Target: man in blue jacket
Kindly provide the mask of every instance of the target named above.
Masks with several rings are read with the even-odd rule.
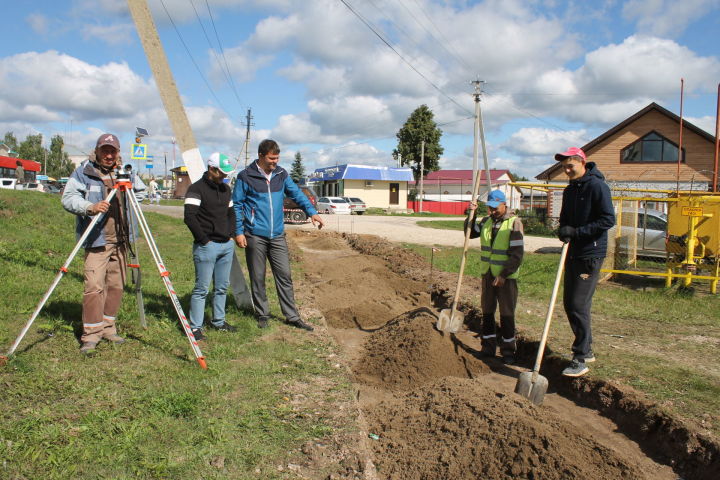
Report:
[[[558,236],[565,243],[570,242],[565,265],[564,294],[564,307],[571,327],[575,336],[575,340],[572,346],[573,358],[571,364],[561,373],[566,376],[577,377],[586,374],[589,370],[587,363],[594,362],[595,358],[592,349],[591,317],[590,313],[593,295],[599,279],[600,270],[607,251],[607,231],[615,225],[615,215],[610,190],[594,162],[586,162],[586,156],[582,149],[573,146],[566,151],[555,155],[569,179],[569,184],[563,193]]]
[[[270,314],[265,285],[266,264],[269,259],[275,282],[281,309],[288,323],[299,328],[312,331],[313,327],[302,320],[296,308],[289,259],[289,253],[284,231],[283,202],[285,196],[292,198],[319,229],[325,224],[309,200],[290,177],[287,171],[278,165],[280,154],[279,146],[274,140],[265,139],[258,146],[258,159],[246,168],[238,175],[233,194],[233,201],[237,219],[236,232],[236,242],[239,247],[246,249],[246,261],[250,277],[253,302],[259,328],[267,328]]]

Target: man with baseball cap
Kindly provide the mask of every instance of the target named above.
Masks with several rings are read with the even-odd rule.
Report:
[[[570,243],[565,264],[564,293],[564,306],[575,340],[572,346],[573,359],[568,367],[561,373],[566,376],[576,377],[586,374],[589,370],[586,363],[595,362],[595,357],[592,348],[591,319],[590,313],[593,295],[599,278],[600,269],[607,252],[607,231],[615,225],[615,216],[610,190],[601,173],[594,162],[588,162],[585,154],[581,148],[571,147],[564,152],[554,155],[569,179],[569,184],[563,192],[558,235],[561,241]]]
[[[507,207],[505,194],[500,190],[493,190],[488,196],[487,204],[488,214],[476,223],[476,202],[471,202],[472,215],[470,238],[480,237],[481,247],[480,272],[482,276],[481,306],[482,310],[481,345],[481,355],[495,358],[498,341],[500,341],[500,353],[505,364],[514,364],[516,348],[515,331],[515,311],[518,294],[517,279],[524,252],[524,235],[522,221]],[[496,332],[495,311],[499,307],[500,313],[500,339]]]
[[[120,307],[125,280],[126,250],[128,242],[135,241],[129,236],[127,220],[125,216],[124,199],[121,195],[114,196],[111,202],[104,201],[116,182],[113,171],[118,165],[120,146],[117,135],[105,133],[98,138],[93,157],[74,171],[66,184],[61,201],[66,210],[77,215],[76,234],[79,239],[95,215],[104,214],[103,218],[96,224],[85,241],[84,288],[82,316],[83,326],[81,353],[92,354],[100,340],[106,340],[114,344],[122,344],[125,340],[117,334],[115,320]]]
[[[191,294],[189,316],[191,329],[197,341],[204,340],[203,327],[205,304],[211,280],[214,284],[212,315],[211,326],[218,331],[233,332],[237,329],[225,321],[225,305],[233,256],[236,218],[232,200],[230,187],[226,182],[227,177],[235,169],[226,155],[216,152],[211,154],[207,162],[207,170],[200,179],[188,188],[184,204],[184,221],[192,233],[194,241],[192,249],[195,268],[195,286]]]

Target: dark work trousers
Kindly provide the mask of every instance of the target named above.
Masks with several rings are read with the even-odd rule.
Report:
[[[488,272],[482,278],[481,306],[483,315],[482,334],[481,342],[483,350],[494,355],[497,342],[495,315],[496,308],[499,307],[500,315],[500,350],[502,355],[513,355],[516,349],[515,332],[515,320],[514,316],[518,295],[517,280],[507,278],[501,287],[493,286],[494,277]]]
[[[591,351],[592,338],[591,327],[591,310],[592,298],[599,279],[603,258],[573,258],[567,257],[565,264],[564,293],[564,307],[572,330],[575,336],[575,340],[572,346],[573,358],[584,359]]]
[[[273,238],[257,236],[246,233],[247,244],[246,251],[246,261],[249,273],[254,307],[258,319],[268,319],[270,315],[265,283],[267,261],[269,260],[279,299],[281,310],[289,323],[300,319],[295,303],[289,258],[289,252],[285,235]]]

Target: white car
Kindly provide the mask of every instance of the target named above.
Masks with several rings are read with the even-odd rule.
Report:
[[[317,202],[316,208],[320,213],[333,214],[344,214],[351,215],[351,210],[350,205],[347,201],[340,197],[320,197]]]
[[[0,178],[0,188],[9,189],[15,189],[16,183],[16,179],[12,178]]]

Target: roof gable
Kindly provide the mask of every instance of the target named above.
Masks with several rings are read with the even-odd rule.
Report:
[[[607,139],[611,137],[642,117],[653,111],[655,111],[669,118],[680,125],[680,117],[656,103],[652,102],[647,106],[581,147],[588,157],[591,154],[593,149]],[[683,127],[714,144],[715,142],[715,137],[707,132],[684,119],[682,119]],[[546,180],[557,170],[561,168],[559,162],[547,168],[535,177],[537,180]]]

